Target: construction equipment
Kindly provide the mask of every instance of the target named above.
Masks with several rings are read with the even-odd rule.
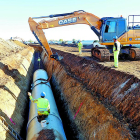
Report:
[[[80,24],[85,24],[89,25],[94,32],[98,37],[101,45],[102,45],[102,47],[98,46],[99,47],[92,47],[91,52],[92,56],[96,57],[102,61],[109,61],[111,56],[113,56],[113,44],[114,44],[113,40],[113,36],[117,36],[118,40],[121,44],[120,56],[123,58],[130,58],[133,60],[139,59],[140,57],[140,49],[133,46],[131,45],[134,44],[140,44],[140,26],[135,26],[136,23],[139,23],[137,22],[129,22],[129,24],[132,24],[132,27],[127,27],[126,20],[125,18],[121,17],[116,18],[112,17],[106,17],[100,18],[98,17],[93,14],[86,12],[82,10],[78,10],[80,11],[75,11],[71,13],[58,14],[40,17],[35,17],[31,18],[31,16],[28,21],[32,32],[42,47],[46,52],[49,57],[49,59],[53,58],[53,55],[46,38],[44,34],[43,29],[47,29],[56,27],[60,27],[69,25]],[[43,20],[37,23],[32,19],[36,19],[38,18],[49,18],[49,20]],[[134,20],[135,15],[132,15]]]

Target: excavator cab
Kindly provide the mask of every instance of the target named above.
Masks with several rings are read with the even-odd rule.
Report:
[[[127,28],[126,19],[125,19],[121,17],[116,18],[112,17],[103,17],[105,18],[101,18],[100,22],[101,20],[102,24],[100,30],[100,37],[99,37],[101,45],[99,45],[99,46],[95,48],[94,46],[91,50],[92,57],[93,56],[97,58],[101,61],[109,61],[112,56],[113,58],[113,43],[114,45],[113,37],[116,36],[119,38],[121,36],[125,33],[127,32]],[[105,43],[107,44],[102,44]]]
[[[101,34],[102,38],[102,42],[113,42],[113,37],[115,36],[119,37],[123,35],[127,30],[126,19],[122,18],[123,17],[117,18],[110,17],[106,17],[101,19],[102,23]]]
[[[140,30],[140,26],[138,25],[134,25],[139,23],[140,23],[140,22],[134,22],[134,17],[138,17],[138,15],[134,16],[133,14],[132,17],[133,21],[131,23],[129,20],[130,16],[128,17],[128,28],[127,26],[126,19],[122,17],[117,17],[119,18],[113,17],[105,17],[100,20],[102,23],[100,30],[100,43],[101,45],[95,48],[94,46],[91,51],[92,56],[96,57],[97,58],[101,61],[109,61],[113,55],[113,44],[114,44],[113,40],[113,36],[117,36],[119,38],[117,39],[121,44],[121,49],[119,55],[120,58],[124,59],[128,59],[135,60],[140,59],[140,49],[135,47],[135,44],[140,44],[140,35],[138,30]],[[132,24],[131,28],[129,25]],[[104,47],[101,46],[105,45],[104,46]],[[134,44],[133,46],[131,45]]]

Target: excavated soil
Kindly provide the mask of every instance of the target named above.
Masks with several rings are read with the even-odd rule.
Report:
[[[27,91],[29,90],[30,78],[32,75],[32,71],[33,67],[32,62],[33,57],[34,49],[30,47],[25,45],[18,41],[7,40],[7,41],[0,39],[0,101],[1,99],[0,106],[0,116],[2,116],[5,120],[16,132],[22,136],[25,136],[25,131],[23,135],[21,131],[25,124],[25,119],[27,119],[27,114],[25,115],[28,102]],[[3,139],[10,140],[14,139],[0,124],[0,139],[5,140]],[[0,119],[0,123],[1,125],[1,121]]]
[[[38,136],[37,140],[55,140],[55,136],[53,130],[54,129],[47,129],[43,130],[39,132],[39,136]]]
[[[123,60],[119,60],[119,67],[117,68],[113,68],[114,63],[113,61],[109,62],[100,62],[96,59],[92,57],[91,56],[91,50],[92,46],[86,46],[88,47],[84,47],[82,50],[82,55],[80,55],[80,57],[87,58],[85,59],[96,61],[98,63],[111,68],[117,70],[130,74],[131,74],[139,78],[140,80],[140,60],[138,61]],[[79,55],[78,48],[74,47],[70,47],[57,45],[50,45],[51,49],[52,48],[66,52],[79,56]]]

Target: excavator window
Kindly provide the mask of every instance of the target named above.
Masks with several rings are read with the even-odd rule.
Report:
[[[116,22],[114,21],[107,21],[105,29],[105,33],[109,33],[117,31],[116,30]]]

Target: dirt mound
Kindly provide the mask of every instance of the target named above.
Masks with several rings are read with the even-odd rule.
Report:
[[[6,41],[2,39],[0,39],[0,95],[1,93],[0,100],[1,100],[0,105],[0,114],[12,128],[20,134],[21,129],[22,129],[25,118],[25,109],[27,105],[28,101],[27,93],[29,86],[30,80],[30,76],[32,76],[32,70],[33,64],[32,66],[32,61],[34,50],[33,48],[24,45],[19,42],[15,42],[11,40]],[[3,139],[12,140],[12,136],[0,125],[0,138]]]
[[[119,60],[119,67],[117,68],[113,68],[114,64],[114,61],[108,62],[102,62],[96,61],[98,60],[92,57],[91,56],[91,48],[84,47],[82,50],[82,55],[80,55],[80,57],[86,58],[86,59],[98,62],[98,63],[111,68],[112,69],[118,70],[126,73],[134,75],[140,79],[140,64],[139,66],[140,60],[138,61],[121,60]],[[61,51],[66,52],[79,56],[78,47],[77,49],[77,47],[69,47],[65,46],[65,47],[58,45],[50,45],[50,47]]]
[[[22,43],[21,43],[16,43],[19,41],[6,40],[8,41],[6,41],[0,38],[0,59],[2,59],[6,57],[8,57],[13,54],[17,53],[22,50],[26,47],[26,48],[28,47],[24,45]],[[20,45],[22,44],[22,47],[21,45],[20,47]],[[19,45],[17,44],[20,44]]]

